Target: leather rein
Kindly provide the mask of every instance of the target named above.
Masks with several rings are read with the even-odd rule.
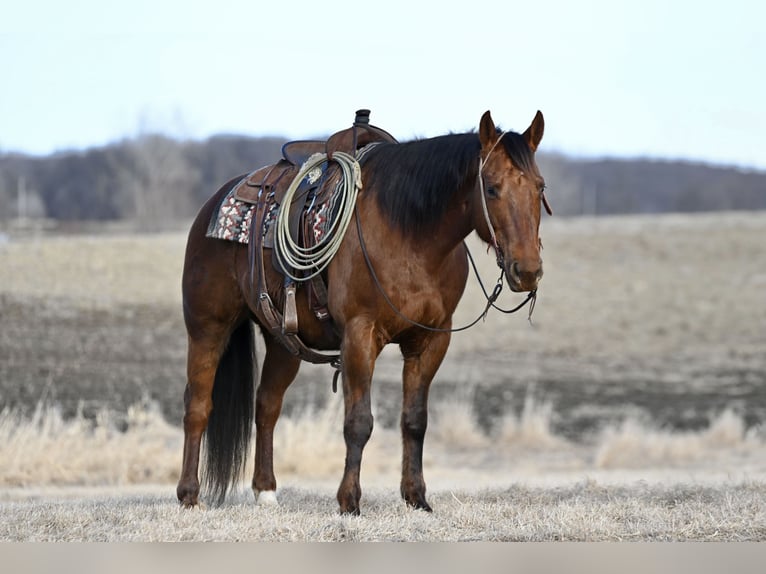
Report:
[[[488,293],[481,279],[478,269],[467,244],[463,241],[464,248],[478,282],[487,301],[485,308],[474,320],[463,326],[456,328],[438,328],[423,324],[407,317],[391,300],[385,292],[374,269],[367,250],[363,235],[357,206],[355,206],[355,216],[357,232],[360,243],[360,247],[369,271],[378,291],[395,314],[409,324],[432,332],[447,333],[454,333],[464,331],[476,325],[480,320],[484,320],[492,307],[505,314],[515,313],[530,303],[528,318],[530,322],[535,306],[537,294],[536,289],[529,292],[525,300],[512,309],[504,309],[496,305],[496,301],[501,293],[504,286],[505,273],[504,256],[497,242],[496,235],[490,219],[486,200],[483,173],[483,169],[491,153],[507,132],[503,132],[492,146],[484,159],[479,158],[478,182],[483,214],[491,237],[491,244],[495,251],[497,263],[501,271],[492,293]],[[546,198],[542,194],[542,200],[547,212],[552,215],[552,211]]]
[[[369,256],[363,236],[357,210],[355,219],[361,250],[374,283],[378,291],[395,314],[409,324],[431,332],[444,333],[454,333],[464,331],[474,326],[481,320],[485,319],[490,308],[494,308],[503,313],[510,314],[518,311],[531,301],[528,318],[530,323],[536,300],[536,290],[530,291],[524,301],[512,309],[502,309],[494,303],[502,291],[504,285],[505,271],[502,265],[500,275],[491,294],[488,294],[467,244],[462,242],[478,282],[487,301],[485,308],[474,320],[463,326],[456,328],[440,328],[429,326],[409,318],[393,303],[384,290],[375,271]],[[501,252],[496,251],[499,261],[503,261]]]

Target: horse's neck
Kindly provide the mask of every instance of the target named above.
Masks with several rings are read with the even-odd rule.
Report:
[[[415,240],[420,248],[428,251],[432,261],[443,261],[452,256],[455,250],[459,248],[466,237],[475,230],[475,220],[473,210],[474,203],[471,194],[475,191],[471,181],[465,183],[465,189],[454,196],[453,203],[437,226],[426,231]]]

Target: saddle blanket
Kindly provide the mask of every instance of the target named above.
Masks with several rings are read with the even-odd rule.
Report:
[[[223,198],[218,208],[213,214],[206,235],[208,237],[232,241],[247,244],[256,208],[255,204],[239,200],[235,197],[238,186],[234,186]],[[314,245],[322,241],[332,225],[333,219],[336,212],[338,192],[332,193],[322,201],[317,200],[317,190],[310,190],[306,203],[306,207],[302,219],[307,225],[312,237],[303,239]],[[273,248],[273,224],[276,219],[280,205],[276,200],[273,191],[266,197],[267,205],[262,232],[264,247]]]
[[[256,208],[255,204],[236,199],[237,188],[245,181],[244,179],[224,196],[218,208],[212,216],[205,236],[247,244],[249,240],[249,234]],[[301,228],[311,236],[302,238],[304,245],[315,245],[321,242],[332,228],[339,208],[340,189],[343,183],[341,179],[331,193],[323,193],[319,188],[311,189],[305,203],[306,207],[301,219]],[[267,207],[262,232],[264,248],[273,248],[274,226],[280,204],[275,200],[273,190],[267,197]],[[371,142],[357,151],[357,160],[361,161],[380,142]],[[317,175],[310,173],[305,177],[311,184],[318,179]]]

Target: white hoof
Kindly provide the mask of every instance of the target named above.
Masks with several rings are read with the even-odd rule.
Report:
[[[275,490],[259,491],[256,490],[255,493],[256,505],[263,506],[274,506],[278,505],[276,494]]]

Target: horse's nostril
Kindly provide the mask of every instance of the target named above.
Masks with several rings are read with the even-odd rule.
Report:
[[[543,273],[542,266],[542,261],[535,264],[524,265],[518,261],[514,261],[509,265],[507,270],[509,281],[513,284],[523,289],[534,289]]]
[[[520,272],[518,262],[513,262],[509,269],[509,273],[511,277],[516,283],[520,283],[521,279],[520,276]]]

